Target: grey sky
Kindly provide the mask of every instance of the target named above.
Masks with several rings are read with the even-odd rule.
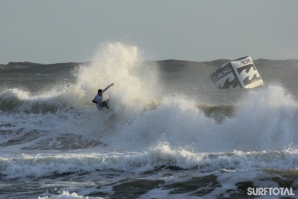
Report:
[[[23,1],[15,1],[1,0],[0,5],[0,63],[4,64],[10,61],[27,61],[43,63],[50,63],[76,61],[88,61],[101,43],[110,42],[121,42],[136,45],[149,57],[156,60],[167,59],[175,59],[197,61],[205,61],[223,58],[236,58],[247,55],[251,55],[253,59],[263,58],[274,59],[298,59],[298,1],[251,0],[239,1],[235,0],[201,1],[186,1],[178,0],[158,1],[154,0],[142,1],[121,0],[115,1],[66,0],[44,1],[35,0]]]

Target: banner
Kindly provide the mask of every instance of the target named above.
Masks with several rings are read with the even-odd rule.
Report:
[[[241,88],[254,88],[263,85],[263,81],[256,68],[251,57],[247,56],[248,57],[243,57],[226,63],[213,73],[210,76],[216,87],[220,89]]]

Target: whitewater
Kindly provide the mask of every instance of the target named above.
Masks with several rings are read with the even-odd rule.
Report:
[[[292,187],[294,195],[298,195],[298,82],[296,78],[298,66],[298,61],[292,60],[287,61],[261,60],[254,61],[264,81],[264,86],[254,89],[217,90],[208,76],[220,65],[215,61],[200,63],[174,60],[156,61],[148,61],[144,52],[136,46],[117,42],[102,44],[92,57],[90,62],[74,65],[68,68],[39,66],[35,67],[29,65],[1,66],[0,109],[0,197],[5,198],[218,198],[247,198],[247,187]],[[113,115],[107,120],[108,110],[98,111],[92,101],[98,89],[105,87],[112,83],[116,83],[104,95],[113,110]]]

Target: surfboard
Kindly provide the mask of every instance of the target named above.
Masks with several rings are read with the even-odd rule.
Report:
[[[112,116],[114,114],[114,110],[105,110],[106,114],[105,112],[105,117],[103,118],[102,123],[104,123],[108,121]]]

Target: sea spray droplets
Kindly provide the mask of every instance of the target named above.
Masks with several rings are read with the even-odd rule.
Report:
[[[233,117],[228,117],[223,121],[219,123],[211,117],[207,117],[204,112],[200,111],[196,106],[195,102],[187,98],[180,95],[176,95],[168,96],[162,99],[156,108],[148,110],[131,120],[129,124],[122,126],[121,130],[114,136],[108,136],[103,138],[115,148],[132,150],[132,148],[140,150],[152,146],[156,146],[161,139],[174,149],[181,148],[190,148],[198,152],[231,152],[234,150],[251,151],[274,150],[282,150],[290,145],[297,148],[298,140],[298,108],[297,103],[286,96],[280,98],[279,102],[274,102],[276,93],[283,94],[283,89],[279,87],[265,87],[256,92],[249,93],[243,101],[242,105],[236,106]],[[263,101],[259,101],[257,95],[260,95]],[[116,125],[122,125],[120,119]]]
[[[121,43],[109,43],[101,46],[95,54],[90,64],[79,67],[77,84],[70,88],[69,92],[74,94],[71,95],[79,97],[82,102],[90,104],[90,99],[92,99],[96,93],[97,89],[107,87],[110,83],[114,82],[115,86],[106,93],[113,101],[115,105],[123,104],[130,105],[137,99],[145,99],[149,96],[154,96],[154,91],[149,88],[153,87],[155,83],[147,77],[151,77],[156,76],[153,67],[149,69],[144,61],[138,48],[135,46],[126,45]],[[146,71],[146,76],[138,76],[140,70]],[[75,97],[73,100],[77,100]]]

